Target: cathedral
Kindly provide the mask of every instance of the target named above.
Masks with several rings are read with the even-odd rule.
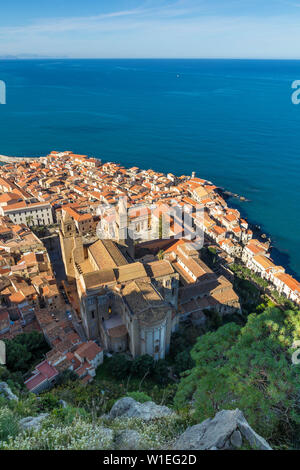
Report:
[[[135,245],[122,234],[115,239],[100,239],[79,233],[72,218],[67,211],[62,211],[59,234],[63,259],[68,281],[76,284],[79,299],[81,320],[88,340],[99,340],[104,350],[111,352],[124,352],[129,351],[134,358],[140,355],[149,354],[156,360],[164,358],[170,347],[171,333],[175,331],[180,321],[190,319],[197,324],[205,323],[205,312],[211,309],[217,311],[221,316],[240,311],[239,299],[233,289],[230,281],[223,276],[217,276],[202,262],[197,251],[191,248],[191,244],[183,240],[171,240],[171,247],[165,250],[163,258],[159,260],[153,256],[150,260],[135,259]]]
[[[130,351],[133,357],[145,354],[153,356],[155,360],[164,358],[169,348],[171,333],[176,327],[177,319],[175,313],[177,309],[178,297],[179,277],[169,261],[165,260],[143,263],[132,259],[132,250],[128,250],[123,240],[121,245],[111,240],[98,240],[90,244],[77,232],[73,220],[66,212],[61,219],[60,239],[64,263],[68,280],[76,283],[80,304],[81,319],[88,339],[99,339],[104,349],[113,352]]]

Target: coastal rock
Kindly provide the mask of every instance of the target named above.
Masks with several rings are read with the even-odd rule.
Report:
[[[0,395],[9,400],[13,400],[18,401],[18,397],[12,392],[10,388],[6,382],[0,382]]]
[[[128,429],[121,431],[117,434],[115,441],[115,445],[117,450],[141,450],[143,449],[143,445],[142,438],[139,432],[134,430]]]
[[[234,410],[223,410],[217,413],[213,419],[208,419],[197,425],[190,427],[178,438],[173,447],[174,450],[217,450],[243,447],[243,438],[248,442],[253,449],[262,450],[272,450],[268,443],[252,429],[246,420],[243,414],[238,408]]]
[[[125,397],[117,401],[113,406],[110,412],[110,417],[113,419],[117,417],[139,418],[145,421],[149,421],[156,418],[159,418],[173,414],[172,410],[165,406],[161,406],[157,405],[153,402],[149,401],[142,404],[129,397]]]
[[[22,430],[34,429],[36,430],[40,429],[42,422],[50,415],[47,413],[43,413],[45,414],[41,414],[35,417],[31,417],[31,416],[24,418],[19,421],[20,427],[21,425]]]

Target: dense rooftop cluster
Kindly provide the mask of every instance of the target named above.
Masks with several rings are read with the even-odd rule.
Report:
[[[47,358],[50,369],[43,365],[35,371],[33,383],[43,384],[55,377],[57,372],[68,368],[74,370],[85,381],[90,381],[103,354],[102,349],[93,341],[86,342],[70,318],[46,249],[42,242],[31,230],[32,226],[51,226],[68,217],[73,222],[80,236],[89,238],[88,257],[75,265],[85,289],[110,285],[119,290],[122,279],[125,296],[130,300],[131,290],[140,290],[143,282],[154,282],[175,274],[180,278],[178,311],[183,318],[191,313],[199,319],[206,308],[213,308],[221,304],[238,308],[238,299],[226,275],[227,266],[238,258],[251,270],[272,283],[276,290],[291,300],[300,303],[300,284],[271,260],[268,243],[254,238],[246,220],[241,217],[238,210],[229,208],[220,190],[209,181],[192,176],[177,176],[134,167],[127,169],[116,163],[101,163],[101,160],[67,152],[52,151],[48,156],[30,160],[17,159],[0,167],[0,338],[9,338],[31,328],[41,329],[52,349]],[[169,221],[167,238],[171,239],[172,243],[161,245],[163,261],[146,256],[142,259],[128,261],[122,252],[112,243],[97,242],[96,228],[100,220],[108,234],[114,221],[109,208],[116,206],[121,196],[126,196],[130,212],[129,218],[136,234],[153,231],[162,216]],[[201,260],[198,253],[182,237],[182,228],[176,216],[167,214],[169,207],[188,205],[195,209],[198,205],[204,208],[204,216],[198,220],[192,212],[193,224],[205,232],[204,244],[214,246],[222,262],[223,271],[216,275]],[[77,292],[73,292],[72,306],[79,315]],[[153,235],[146,247],[151,250],[151,240],[159,246],[160,240],[153,240]],[[109,209],[99,212],[99,204]],[[121,328],[117,323],[113,328]]]
[[[199,203],[206,207],[202,227],[208,238],[213,241],[226,253],[232,257],[241,257],[248,267],[273,283],[278,290],[292,300],[299,301],[299,283],[284,272],[284,268],[275,265],[270,258],[267,245],[255,240],[246,220],[241,217],[239,211],[227,207],[226,202],[212,183],[194,176],[176,176],[170,173],[166,175],[152,170],[140,170],[137,166],[127,169],[116,163],[107,163],[101,164],[101,160],[67,152],[57,152],[53,151],[48,156],[33,160],[8,164],[0,168],[0,213],[7,214],[13,219],[12,210],[21,213],[23,209],[16,206],[25,204],[34,210],[34,205],[50,204],[53,221],[59,220],[62,208],[68,211],[74,220],[77,227],[82,233],[93,232],[99,220],[97,210],[99,203],[116,204],[120,196],[127,196],[129,206],[137,207],[141,204],[192,204]],[[176,225],[172,234],[176,236]]]

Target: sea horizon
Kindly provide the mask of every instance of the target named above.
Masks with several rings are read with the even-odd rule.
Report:
[[[0,61],[9,61],[30,60],[34,61],[41,60],[41,61],[52,60],[104,60],[102,61],[109,60],[127,61],[132,60],[145,60],[149,61],[154,60],[159,60],[163,61],[167,60],[178,60],[182,61],[189,60],[196,60],[203,61],[201,60],[234,61],[286,61],[284,62],[293,61],[300,61],[300,57],[298,58],[290,58],[284,57],[280,58],[276,57],[268,57],[264,58],[260,57],[192,57],[194,56],[188,57],[87,57],[50,56],[36,55],[24,54],[24,56],[20,55],[13,56],[15,55],[0,56]]]

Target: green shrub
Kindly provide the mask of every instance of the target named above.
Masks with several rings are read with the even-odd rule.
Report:
[[[53,422],[53,423],[57,423],[69,425],[73,423],[73,421],[79,418],[84,418],[82,419],[88,420],[89,415],[87,411],[82,408],[77,408],[70,406],[68,406],[64,408],[57,408],[53,409],[51,413],[50,418]]]
[[[24,381],[23,376],[21,372],[11,372],[5,367],[0,366],[0,381],[5,381],[10,387],[14,393],[23,388],[24,388]]]
[[[15,450],[104,450],[112,447],[112,443],[110,437],[103,427],[96,424],[88,423],[80,418],[73,421],[71,425],[67,426],[52,424],[45,422],[40,429],[29,430],[13,438],[10,438],[7,442],[2,444],[2,449]]]
[[[69,382],[73,382],[78,381],[78,375],[73,372],[74,371],[69,370],[65,370],[59,374],[56,380],[56,384],[59,385],[65,385],[69,383]]]
[[[167,362],[163,359],[158,359],[154,364],[152,372],[152,377],[154,381],[161,385],[166,384],[169,380],[168,376],[169,372]]]
[[[152,356],[146,354],[144,355],[139,356],[133,361],[132,362],[131,369],[131,373],[135,376],[143,378],[146,375],[150,376],[152,374],[154,367],[154,360]]]
[[[300,418],[298,410],[298,401],[300,382],[300,369],[299,365],[292,364],[291,355],[293,351],[292,345],[295,339],[299,339],[300,325],[299,312],[291,311],[282,311],[272,307],[259,314],[251,314],[248,318],[247,324],[242,328],[233,323],[221,327],[216,332],[208,333],[199,338],[191,353],[196,365],[191,370],[184,373],[180,382],[175,399],[175,405],[179,409],[187,403],[192,402],[196,417],[200,422],[209,417],[213,417],[219,409],[232,409],[232,407],[241,409],[249,423],[255,430],[274,445],[282,445],[283,440],[290,443],[300,426]]]
[[[127,377],[130,372],[131,365],[131,361],[129,361],[127,357],[123,354],[116,354],[108,361],[110,366],[111,374],[118,379],[123,379]]]
[[[152,401],[150,396],[143,392],[135,391],[133,392],[128,392],[126,396],[130,397],[137,401],[141,403],[144,403],[148,401]]]
[[[49,412],[56,408],[57,408],[61,405],[59,403],[59,399],[50,392],[41,395],[41,398],[39,402],[39,407],[40,411],[45,412]]]
[[[51,392],[58,400],[61,399],[67,402],[71,406],[78,408],[84,408],[87,412],[97,416],[100,416],[108,411],[111,407],[116,399],[117,399],[125,395],[125,387],[121,384],[117,384],[112,381],[103,380],[99,380],[98,384],[95,380],[92,384],[84,385],[78,381],[70,382],[66,385],[61,386],[54,388]]]
[[[9,439],[9,437],[14,437],[18,434],[20,430],[19,427],[18,420],[15,415],[9,408],[5,407],[4,407],[0,409],[0,441],[5,441]]]
[[[195,364],[192,358],[191,357],[190,352],[188,349],[177,354],[175,358],[174,365],[174,371],[178,376],[183,372],[192,368]]]
[[[38,401],[36,396],[35,395],[31,393],[17,401],[13,400],[8,403],[8,407],[19,417],[35,416],[36,415],[40,413],[39,405],[39,401]],[[1,402],[0,405],[1,407]]]
[[[170,448],[171,443],[192,424],[195,424],[187,414],[178,415],[173,414],[171,415],[162,417],[159,419],[152,420],[149,422],[136,418],[125,418],[123,417],[117,418],[112,421],[108,419],[103,419],[103,425],[106,427],[110,427],[113,431],[117,433],[122,430],[127,429],[139,431],[143,445],[143,449],[155,449]]]
[[[26,372],[34,365],[43,358],[45,353],[49,350],[49,348],[42,334],[36,331],[28,333],[23,333],[10,340],[5,340],[6,345],[7,363],[7,367],[10,372]]]

